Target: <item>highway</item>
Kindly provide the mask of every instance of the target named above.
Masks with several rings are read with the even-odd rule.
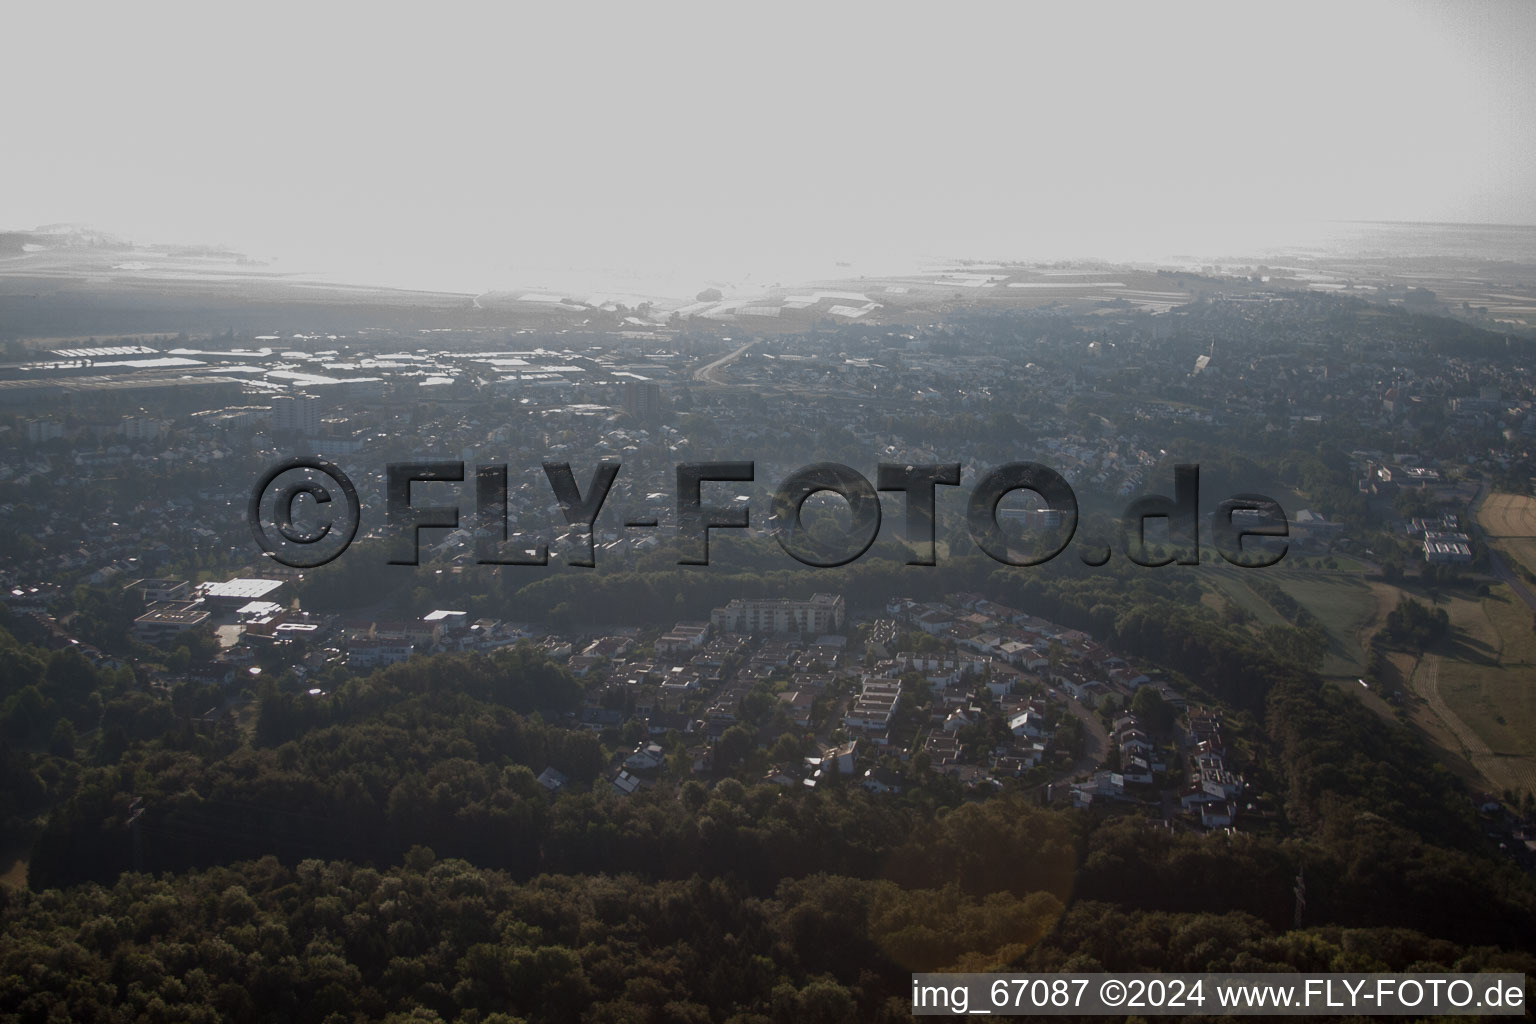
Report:
[[[694,373],[694,379],[702,383],[718,385],[724,385],[725,381],[718,376],[718,372],[740,357],[755,343],[747,342],[734,351],[706,365]]]

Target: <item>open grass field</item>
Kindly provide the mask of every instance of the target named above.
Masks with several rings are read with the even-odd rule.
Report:
[[[1399,712],[1381,698],[1398,688],[1408,697],[1408,717],[1433,744],[1446,751],[1448,765],[1475,788],[1536,794],[1536,626],[1531,609],[1506,585],[1494,585],[1486,598],[1459,593],[1441,597],[1437,605],[1449,614],[1451,634],[1423,656],[1403,651],[1389,652],[1380,695],[1358,686],[1357,678],[1365,674],[1371,639],[1405,594],[1428,604],[1429,598],[1353,572],[1278,567],[1256,571],[1308,610],[1324,625],[1330,644],[1321,673],[1384,717],[1395,718]],[[1260,626],[1286,621],[1248,582],[1250,573],[1240,570],[1211,571],[1203,602],[1216,608],[1228,602],[1249,611]],[[1532,525],[1530,549],[1536,556],[1536,501],[1517,499],[1494,506],[1494,520],[1504,531],[1524,530],[1527,516]]]
[[[1252,614],[1260,625],[1285,624],[1285,620],[1266,602],[1243,581],[1242,570],[1221,570],[1211,573],[1209,583],[1214,589],[1215,594]]]
[[[1454,631],[1443,652],[1426,655],[1414,677],[1413,686],[1457,734],[1466,755],[1497,791],[1536,792],[1536,637],[1530,609],[1504,585],[1480,602],[1453,603],[1449,608]]]
[[[1306,608],[1321,622],[1330,637],[1329,650],[1323,666],[1324,675],[1358,677],[1366,670],[1368,637],[1385,621],[1385,615],[1395,605],[1396,597],[1391,595],[1390,603],[1367,581],[1359,576],[1341,572],[1295,570],[1278,567],[1269,578],[1293,599]]]
[[[1487,496],[1479,509],[1478,519],[1489,543],[1526,570],[1536,573],[1536,498],[1504,493],[1495,493]]]
[[[1263,579],[1277,586],[1321,621],[1329,636],[1329,651],[1322,670],[1325,676],[1356,678],[1365,671],[1369,638],[1398,600],[1396,588],[1369,582],[1360,574],[1347,571],[1289,568],[1283,564],[1263,570],[1224,570],[1211,573],[1211,585],[1225,598],[1252,614],[1260,625],[1286,624],[1287,620],[1246,583],[1250,573],[1262,573]]]
[[[1486,533],[1493,537],[1536,537],[1536,498],[1504,493],[1494,493],[1487,496],[1479,511],[1479,520]]]

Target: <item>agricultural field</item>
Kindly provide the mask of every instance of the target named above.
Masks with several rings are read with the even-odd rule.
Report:
[[[1487,496],[1479,509],[1478,518],[1489,544],[1496,548],[1529,572],[1536,573],[1536,498],[1504,493],[1495,493]]]
[[[1484,598],[1456,595],[1441,598],[1437,606],[1445,609],[1451,620],[1451,635],[1422,656],[1398,650],[1388,653],[1383,689],[1400,688],[1410,698],[1410,720],[1449,755],[1447,761],[1475,787],[1536,793],[1536,621],[1527,605],[1507,587],[1498,585]],[[1384,625],[1388,613],[1407,592],[1395,586],[1350,573],[1274,568],[1263,576],[1312,613],[1328,633],[1329,649],[1321,672],[1386,718],[1396,714],[1378,693],[1357,687],[1357,679],[1365,674],[1371,637]],[[1286,621],[1248,582],[1248,574],[1236,570],[1211,574],[1209,603],[1231,602],[1249,612],[1259,626]],[[1407,594],[1427,603],[1423,595]]]
[[[1454,632],[1443,651],[1424,656],[1411,684],[1456,733],[1467,756],[1495,789],[1536,793],[1536,631],[1531,610],[1508,587],[1498,586],[1483,601],[1454,603],[1449,608]]]

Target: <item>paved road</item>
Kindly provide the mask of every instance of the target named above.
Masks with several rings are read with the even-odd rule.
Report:
[[[746,352],[755,342],[747,342],[731,353],[712,362],[695,372],[694,380],[708,384],[722,385],[726,382],[719,376],[719,372]]]
[[[1500,554],[1490,549],[1489,554],[1489,564],[1493,574],[1508,585],[1532,610],[1536,613],[1536,596],[1523,580],[1510,570]]]
[[[1098,715],[1074,699],[1068,698],[1067,707],[1084,725],[1086,732],[1083,761],[1090,762],[1090,767],[1103,762],[1109,752],[1109,739],[1107,731]]]
[[[1046,785],[1060,784],[1091,772],[1105,761],[1109,748],[1109,738],[1106,730],[1096,713],[1086,708],[1073,698],[1066,698],[1066,708],[1083,723],[1085,733],[1084,752],[1070,767],[1054,776]]]

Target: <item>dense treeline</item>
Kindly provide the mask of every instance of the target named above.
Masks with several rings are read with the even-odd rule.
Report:
[[[1449,631],[1449,617],[1445,608],[1431,608],[1406,596],[1399,599],[1397,606],[1388,614],[1385,624],[1385,633],[1392,642],[1417,649],[1421,651],[1433,645]]]
[[[1090,852],[1083,879],[1108,897],[1138,905],[1172,909],[1242,908],[1278,926],[1288,919],[1290,901],[1284,879],[1304,870],[1309,882],[1309,912],[1322,920],[1360,925],[1392,923],[1475,942],[1480,938],[1514,942],[1536,923],[1536,892],[1530,880],[1485,842],[1467,792],[1420,739],[1403,727],[1387,723],[1315,675],[1305,657],[1321,654],[1307,638],[1315,625],[1299,614],[1293,617],[1300,628],[1270,627],[1257,634],[1225,623],[1199,602],[1199,588],[1189,577],[1172,572],[1022,578],[1007,572],[994,575],[994,588],[1013,581],[1016,604],[1063,623],[1089,630],[1117,649],[1176,670],[1202,692],[1260,716],[1274,766],[1284,781],[1284,810],[1298,835],[1277,849],[1267,840],[1244,839],[1266,853],[1234,876],[1237,846],[1213,857],[1209,877],[1239,879],[1212,887],[1188,882],[1200,873],[1165,873],[1186,857],[1175,841],[1160,860],[1147,852],[1162,841],[1142,837],[1117,854],[1128,866],[1121,886],[1104,883]],[[1202,890],[1212,897],[1208,903],[1189,903]]]
[[[332,721],[272,747],[229,744],[190,734],[132,747],[115,763],[86,770],[74,797],[54,812],[33,853],[31,882],[35,888],[112,879],[137,864],[150,871],[181,870],[275,853],[288,861],[317,856],[388,866],[416,844],[527,880],[542,872],[627,873],[650,879],[733,877],[754,895],[769,895],[782,880],[825,872],[931,890],[953,883],[975,898],[1001,891],[1108,900],[1130,908],[1191,912],[1241,909],[1278,928],[1291,918],[1291,881],[1304,870],[1312,894],[1307,919],[1355,926],[1393,924],[1453,939],[1516,941],[1536,928],[1536,898],[1528,881],[1484,851],[1464,794],[1411,740],[1326,685],[1301,677],[1276,684],[1266,713],[1284,769],[1286,814],[1302,829],[1290,838],[1173,836],[1134,817],[1096,824],[1077,812],[1040,809],[1015,796],[947,807],[921,781],[899,798],[872,796],[847,783],[806,791],[726,779],[709,788],[699,781],[669,781],[625,799],[609,791],[603,771],[608,760],[596,738],[458,691],[460,685],[525,701],[526,687],[495,688],[472,671],[496,659],[450,657],[414,661],[355,682],[338,694]],[[569,790],[553,797],[535,783],[534,773],[551,763],[573,778]],[[134,797],[142,800],[142,817],[130,828]]]
[[[1398,927],[1275,929],[1250,914],[1140,911],[1084,900],[1067,910],[1048,892],[969,899],[957,888],[909,891],[892,882],[820,874],[783,883],[761,897],[726,879],[653,882],[633,875],[544,876],[525,882],[415,847],[400,867],[383,870],[311,859],[286,867],[273,858],[159,879],[130,873],[111,885],[8,896],[0,912],[7,941],[1,963],[0,1012],[23,1022],[63,1016],[79,1021],[333,1021],[724,1022],[746,1024],[908,1020],[910,971],[935,966],[1037,970],[1292,971],[1477,970],[1531,972],[1536,957],[1486,944],[1464,945]]]
[[[987,586],[1012,604],[1064,625],[1083,630],[1120,652],[1179,673],[1212,698],[1245,710],[1261,711],[1270,688],[1280,679],[1308,675],[1322,652],[1303,630],[1280,626],[1260,635],[1225,621],[1201,603],[1202,589],[1189,570],[1171,566],[1155,570],[1114,569],[1061,571],[1045,576],[1012,571],[994,572]]]
[[[550,765],[589,785],[605,767],[606,756],[595,736],[520,714],[540,708],[556,711],[576,706],[581,692],[567,672],[524,648],[494,655],[420,659],[349,683],[330,700],[296,696],[267,686],[254,746],[181,728],[152,743],[136,744],[83,774],[73,795],[53,813],[34,850],[31,876],[38,885],[67,884],[88,878],[106,879],[140,861],[149,869],[178,869],[277,852],[298,857],[317,853],[360,860],[395,857],[410,843],[446,833],[450,845],[489,855],[482,862],[527,868],[537,852],[522,842],[502,843],[497,828],[515,830],[546,806],[545,794],[533,774]],[[123,827],[137,798],[144,808],[134,837]]]
[[[1282,681],[1271,695],[1266,727],[1277,743],[1289,778],[1288,811],[1326,860],[1326,871],[1313,875],[1314,860],[1305,862],[1313,895],[1332,910],[1331,920],[1406,924],[1471,941],[1515,941],[1527,946],[1536,918],[1536,891],[1529,877],[1492,850],[1480,830],[1470,799],[1460,784],[1405,727],[1387,723],[1330,684],[1310,679]]]
[[[1407,928],[1318,926],[1299,929],[1271,928],[1242,911],[1186,914],[1129,910],[1099,902],[1083,901],[1070,908],[1053,932],[1025,961],[1026,969],[1049,970],[1294,972],[1299,971],[1527,971],[1535,958],[1528,950],[1509,951],[1481,942],[1460,944],[1430,937]]]
[[[19,642],[7,628],[0,628],[0,835],[25,836],[35,818],[73,790],[81,767],[77,762],[82,735],[94,734],[91,755],[100,763],[111,763],[131,742],[155,740],[175,728],[177,717],[170,703],[138,689],[132,672],[126,668],[98,669],[73,648],[50,650]]]
[[[55,811],[34,850],[30,880],[34,888],[111,879],[140,860],[145,870],[178,870],[272,853],[292,859],[319,855],[380,864],[396,862],[411,845],[430,844],[440,852],[529,877],[539,871],[633,872],[659,878],[733,874],[761,893],[782,879],[828,870],[867,878],[893,871],[912,884],[985,875],[991,885],[1005,884],[1002,874],[967,861],[947,830],[972,827],[977,839],[993,834],[986,851],[1008,850],[1010,872],[1027,863],[1027,844],[1065,828],[1064,817],[999,799],[945,816],[943,829],[921,794],[908,804],[873,797],[849,783],[806,793],[724,780],[710,790],[697,780],[618,798],[599,775],[607,761],[593,734],[551,726],[460,695],[410,698],[361,723],[319,728],[274,750],[241,746],[228,751],[161,743],[134,748],[116,765],[89,770],[74,797]],[[1058,838],[1036,875],[1055,877],[1065,893],[1073,862],[1071,838]],[[571,775],[571,790],[553,797],[535,783],[534,771],[548,763]],[[128,826],[136,797],[144,810],[135,826]]]
[[[912,773],[902,795],[875,797],[846,782],[807,791],[728,777],[709,785],[677,773],[628,798],[607,787],[611,750],[563,720],[582,703],[579,683],[532,648],[413,659],[314,697],[265,683],[254,736],[193,728],[187,707],[136,690],[130,677],[10,642],[8,697],[31,687],[54,703],[55,723],[111,717],[85,752],[72,741],[44,754],[39,735],[4,751],[8,807],[56,805],[32,853],[29,894],[11,896],[3,912],[8,940],[0,1012],[38,1020],[60,1009],[77,1019],[376,1019],[395,1012],[474,1022],[500,1012],[531,1020],[875,1020],[905,1015],[905,971],[924,968],[1369,970],[1431,964],[1525,970],[1536,928],[1536,889],[1486,846],[1465,793],[1415,736],[1378,718],[1309,670],[1300,629],[1239,627],[1200,603],[1200,586],[1181,570],[1076,571],[1069,565],[1046,574],[989,568],[978,582],[1001,600],[1100,637],[1116,649],[1171,670],[1181,688],[1233,706],[1232,729],[1285,813],[1266,834],[1176,834],[1142,818],[1040,808],[1019,793],[962,801],[958,790]],[[1297,874],[1306,878],[1305,932],[1290,932]],[[550,765],[572,778],[565,792],[552,796],[534,778]],[[878,561],[863,571],[873,592],[886,568]]]
[[[8,632],[0,628],[0,738],[13,742],[27,743],[49,737],[62,720],[78,731],[94,728],[103,714],[104,696],[121,689],[132,676],[124,670],[102,675],[74,648],[49,651],[20,643]]]

